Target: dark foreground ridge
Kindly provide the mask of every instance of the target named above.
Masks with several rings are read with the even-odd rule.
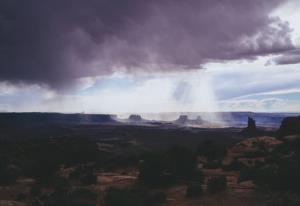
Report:
[[[249,134],[253,131],[263,129],[255,124],[255,118],[248,118],[248,126],[245,130],[249,132],[247,136],[241,135],[242,128],[203,128],[197,127],[161,125],[152,126],[137,123],[125,124],[107,123],[114,122],[115,116],[103,115],[30,113],[20,114],[0,114],[2,121],[19,122],[12,127],[0,124],[0,205],[33,206],[144,206],[202,205],[219,206],[222,198],[223,206],[232,205],[255,206],[298,206],[300,202],[300,152],[299,117],[287,118],[282,121],[282,125],[274,130],[264,130],[260,133]],[[138,115],[132,115],[131,119],[138,122],[143,118]],[[188,120],[188,116],[182,116],[180,120]],[[33,121],[33,125],[23,126]]]

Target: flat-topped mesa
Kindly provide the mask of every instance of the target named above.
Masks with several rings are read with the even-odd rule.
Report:
[[[204,124],[205,121],[200,117],[202,116],[196,116],[198,117],[194,120],[193,121],[197,124],[202,125],[200,124]]]
[[[143,120],[141,116],[136,114],[133,114],[129,116],[128,120],[132,122],[142,122]]]
[[[186,115],[180,115],[178,119],[174,121],[176,124],[187,124],[189,120],[188,121],[188,116]]]
[[[113,115],[105,114],[90,114],[86,116],[88,117],[90,122],[93,123],[112,123],[117,121],[115,120]]]
[[[182,125],[188,125],[186,124],[193,125],[202,125],[204,122],[204,120],[199,116],[198,115],[196,119],[190,119],[189,120],[188,115],[180,115],[178,119],[174,121],[174,123]]]
[[[279,135],[283,137],[283,136],[296,135],[300,135],[300,116],[296,117],[287,117],[283,119],[281,125],[279,129]]]

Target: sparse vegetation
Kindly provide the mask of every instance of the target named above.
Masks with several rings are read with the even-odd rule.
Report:
[[[245,139],[231,147],[232,142],[221,143],[216,140],[202,141],[198,148],[194,144],[195,139],[188,144],[173,145],[169,144],[157,145],[154,150],[152,141],[147,147],[136,144],[140,139],[135,138],[135,146],[130,145],[131,138],[129,134],[142,136],[146,129],[142,128],[133,128],[126,130],[118,130],[117,135],[124,137],[113,141],[107,138],[103,144],[91,138],[70,137],[37,139],[20,142],[3,142],[0,146],[0,192],[12,189],[13,195],[7,197],[13,200],[35,206],[55,206],[59,205],[88,206],[102,205],[106,206],[123,205],[138,206],[143,205],[147,206],[168,205],[175,201],[182,201],[182,205],[196,203],[207,203],[207,205],[216,205],[208,200],[211,196],[224,197],[235,193],[232,185],[251,191],[255,188],[259,191],[259,195],[253,193],[248,197],[254,199],[260,197],[262,206],[284,205],[286,203],[293,206],[299,204],[300,178],[300,143],[297,139],[277,141],[272,137],[266,137]],[[163,144],[168,133],[153,129],[154,133]],[[172,134],[174,139],[185,134],[180,130],[179,134]],[[149,138],[149,133],[145,133],[146,138]],[[198,133],[188,135],[195,135],[198,139]],[[104,146],[111,149],[103,149]],[[267,140],[270,144],[263,142]],[[278,194],[276,197],[271,194]],[[101,184],[101,193],[99,190]]]
[[[221,145],[216,143],[212,140],[206,140],[199,146],[197,150],[198,154],[203,156],[207,157],[209,161],[218,160],[223,159],[225,157],[227,150],[226,152],[226,147],[223,146],[225,145]]]
[[[126,188],[125,189],[117,188],[109,188],[106,192],[106,196],[105,194],[103,205],[106,206],[121,206],[119,205],[128,206],[135,206],[142,205],[143,201],[141,197],[137,194],[131,190]]]
[[[203,190],[202,189],[202,185],[199,183],[190,183],[187,187],[186,194],[184,195],[188,198],[199,198],[202,194]]]
[[[150,155],[145,156],[143,160],[141,161],[139,169],[139,178],[140,182],[150,185],[162,186],[168,184],[173,183],[180,180],[196,180],[200,182],[203,180],[203,175],[201,171],[196,167],[197,162],[196,161],[196,156],[190,151],[183,147],[175,146],[166,152],[162,154]]]
[[[218,177],[214,177],[209,179],[207,185],[207,189],[209,193],[215,193],[223,191],[227,188],[227,182],[226,177],[222,176]]]

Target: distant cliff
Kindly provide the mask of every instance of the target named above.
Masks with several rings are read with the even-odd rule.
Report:
[[[116,121],[113,115],[103,114],[72,114],[52,113],[0,113],[0,126],[17,125],[22,125],[27,126],[25,125],[48,124],[79,124],[100,123],[115,123]]]

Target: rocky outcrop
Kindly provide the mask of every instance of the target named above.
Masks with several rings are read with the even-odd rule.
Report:
[[[300,135],[300,116],[296,117],[290,117],[284,118],[279,129],[279,134],[281,137],[291,135]]]
[[[178,119],[174,121],[175,124],[184,125],[202,125],[206,122],[199,116],[195,119],[189,119],[187,115],[180,115]]]
[[[253,118],[249,117],[248,118],[248,123],[246,128],[245,128],[241,131],[242,135],[249,136],[254,136],[259,134],[257,133],[259,133],[257,129],[255,120]]]
[[[92,114],[87,116],[89,118],[90,118],[91,123],[113,123],[117,121],[113,118],[113,116],[112,115],[102,114]]]
[[[180,115],[178,119],[174,121],[176,124],[187,124],[188,122],[188,116],[186,115]]]
[[[200,125],[204,124],[205,121],[200,117],[202,116],[198,116],[195,120],[191,120],[196,124]]]
[[[254,166],[257,162],[264,162],[267,155],[275,149],[278,145],[282,144],[282,141],[281,141],[274,137],[266,136],[258,136],[260,137],[256,137],[248,138],[236,144],[227,151],[227,154],[223,162],[224,165],[229,165],[233,163],[234,161],[238,161],[238,162],[248,166]]]
[[[248,124],[247,129],[251,131],[256,131],[257,127],[256,129],[256,123],[254,119],[249,117],[248,118]]]
[[[129,116],[128,120],[131,122],[140,122],[144,121],[141,116],[136,114],[133,114]]]

